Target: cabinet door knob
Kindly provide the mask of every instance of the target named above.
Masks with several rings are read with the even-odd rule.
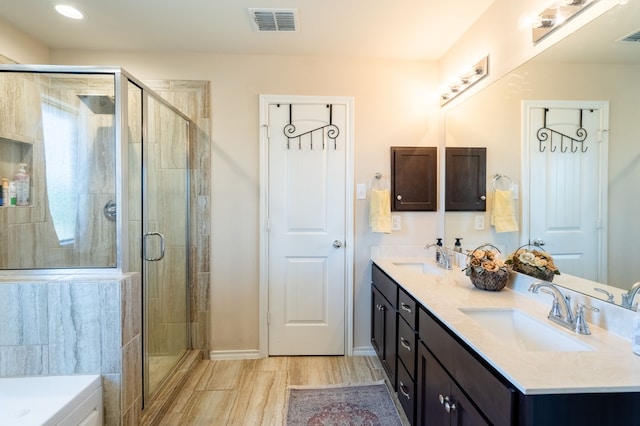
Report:
[[[480,200],[484,201],[486,200],[486,196],[485,195],[481,195],[480,198]]]
[[[401,303],[401,309],[409,313],[412,313],[412,309],[411,309],[410,305],[404,304],[406,303]]]
[[[402,196],[400,195],[398,195],[397,194],[396,199],[400,201],[401,199],[402,201]]]

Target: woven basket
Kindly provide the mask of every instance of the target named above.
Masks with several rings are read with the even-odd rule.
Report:
[[[532,277],[550,282],[552,282],[555,275],[553,271],[545,269],[546,270],[542,270],[536,267],[530,265],[524,264],[515,259],[511,267],[513,271],[522,273]]]
[[[487,271],[488,270],[477,271],[471,266],[470,259],[476,251],[488,246],[493,248],[500,254],[500,250],[492,244],[484,244],[473,250],[468,256],[467,263],[468,275],[472,283],[476,288],[489,291],[497,291],[501,290],[505,287],[508,280],[509,274],[509,270]]]
[[[513,256],[511,262],[512,262],[510,266],[513,271],[525,274],[534,278],[551,282],[556,274],[554,271],[547,269],[541,269],[537,267],[527,264],[520,262],[516,256]],[[514,254],[520,250],[528,246],[533,246],[532,244],[527,244],[520,247],[514,251]],[[540,250],[539,246],[534,246],[536,250],[536,249]]]
[[[489,291],[497,291],[501,290],[505,287],[508,280],[509,272],[501,270],[496,272],[491,272],[487,271],[477,272],[472,269],[469,277],[472,283],[476,288]]]

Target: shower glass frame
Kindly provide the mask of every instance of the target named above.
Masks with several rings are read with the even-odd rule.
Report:
[[[147,400],[151,396],[147,390],[149,385],[147,365],[146,340],[148,335],[146,314],[148,310],[145,297],[146,262],[142,262],[142,270],[133,272],[130,268],[130,256],[131,238],[144,238],[144,235],[130,235],[128,208],[123,208],[129,204],[129,168],[128,109],[128,90],[129,82],[141,90],[142,145],[145,145],[148,132],[147,104],[149,98],[167,108],[187,122],[185,185],[184,191],[186,196],[185,216],[185,285],[185,328],[187,349],[192,347],[190,332],[190,296],[189,292],[190,274],[190,205],[191,201],[190,178],[190,146],[195,124],[191,119],[125,70],[119,67],[78,66],[4,64],[0,64],[0,73],[64,74],[75,75],[93,75],[114,76],[115,112],[114,124],[115,130],[115,202],[118,207],[116,218],[116,265],[112,267],[77,267],[13,269],[0,269],[0,275],[10,276],[88,274],[112,278],[113,274],[140,273],[143,281],[142,307],[143,323],[143,400]],[[146,164],[141,162],[142,192],[145,187],[147,176]],[[145,220],[145,206],[142,205],[142,220]]]

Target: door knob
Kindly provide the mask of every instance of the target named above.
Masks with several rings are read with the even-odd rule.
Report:
[[[333,247],[336,248],[341,248],[343,245],[341,241],[337,240],[336,239],[333,243]]]
[[[545,245],[546,244],[544,240],[538,239],[534,239],[533,244],[533,245],[538,246],[540,247]]]

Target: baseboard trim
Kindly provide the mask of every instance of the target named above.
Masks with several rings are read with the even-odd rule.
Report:
[[[354,347],[353,350],[353,356],[376,356],[376,353],[372,346],[365,346],[363,347]]]
[[[210,360],[232,360],[255,359],[261,359],[262,357],[259,350],[247,350],[225,351],[215,351],[211,350],[209,354]],[[372,346],[361,347],[353,348],[352,356],[377,356]]]
[[[259,350],[247,350],[225,351],[215,351],[211,350],[209,355],[211,360],[233,360],[254,359],[258,359],[263,358],[261,355]]]

